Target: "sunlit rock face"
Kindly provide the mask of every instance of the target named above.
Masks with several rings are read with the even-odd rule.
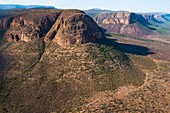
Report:
[[[50,10],[49,12],[45,10],[34,10],[27,13],[24,13],[20,15],[14,16],[7,24],[8,29],[5,35],[8,41],[14,41],[16,42],[20,40],[27,42],[33,41],[38,39],[41,38],[46,42],[52,41],[60,45],[61,46],[66,46],[76,44],[81,44],[89,42],[95,42],[100,39],[104,37],[102,29],[98,26],[92,18],[87,15],[82,11],[78,10]]]
[[[12,22],[11,20],[9,28],[5,35],[6,37],[9,41],[12,40],[17,41],[22,40],[28,42],[40,38],[47,33],[61,12],[57,12],[53,13],[51,12],[47,13],[45,10],[44,12],[40,10],[34,10],[36,11],[31,11],[27,13],[26,13],[13,17]]]
[[[101,13],[94,17],[94,19],[98,24],[109,32],[119,34],[129,35],[134,36],[141,36],[146,35],[151,33],[149,26],[148,28],[149,23],[145,17],[141,14],[139,14],[128,12],[110,12],[108,13]]]
[[[81,44],[89,42],[96,42],[96,40],[101,40],[99,39],[103,38],[103,33],[101,29],[94,21],[94,20],[83,12],[81,11],[63,11],[59,17],[56,21],[55,23],[47,34],[45,38],[45,40],[46,42],[53,41],[57,43],[62,46],[66,46],[76,44]]]

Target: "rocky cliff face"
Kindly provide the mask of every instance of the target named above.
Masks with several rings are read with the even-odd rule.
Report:
[[[161,24],[168,22],[170,22],[170,14],[162,13],[146,13],[144,14],[145,18],[149,21],[152,21],[156,23]]]
[[[131,35],[135,36],[134,35],[140,36],[138,35],[145,35],[150,33],[150,28],[148,27],[149,23],[148,22],[144,17],[143,15],[139,14],[132,13],[128,12],[112,12],[110,13],[102,13],[98,15],[95,17],[94,18],[95,21],[109,32],[120,34]]]
[[[101,22],[103,24],[124,24],[125,25],[130,24],[131,17],[130,19],[130,17],[131,13],[123,12],[119,12],[117,13],[102,13],[97,16],[93,19],[97,20],[95,21],[99,23]]]
[[[4,29],[8,29],[10,26],[10,24],[13,19],[13,17],[7,17],[0,20],[0,28]]]
[[[8,24],[10,23],[9,28],[5,35],[8,41],[17,41],[22,40],[26,42],[36,40],[43,37],[46,42],[53,41],[62,46],[70,45],[75,44],[80,44],[88,42],[94,42],[98,39],[104,38],[103,37],[103,33],[99,26],[95,23],[91,17],[87,16],[84,12],[77,10],[31,10],[26,13],[18,15],[19,16],[14,16]]]
[[[14,17],[11,23],[10,22],[10,27],[5,36],[6,36],[7,40],[10,41],[14,40],[15,41],[22,40],[27,42],[33,40],[35,40],[42,37],[42,36],[46,34],[53,24],[57,18],[59,16],[60,12],[53,13],[36,12],[32,13],[24,14]]]
[[[100,28],[93,20],[93,19],[82,12],[77,11],[77,12],[74,13],[72,12],[63,11],[53,26],[47,34],[45,38],[45,40],[46,42],[51,41],[57,42],[60,46],[61,45],[65,46],[75,44],[80,44],[90,42],[94,42],[97,40],[102,38],[103,36],[103,34]]]

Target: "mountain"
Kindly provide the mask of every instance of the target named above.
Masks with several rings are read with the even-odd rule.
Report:
[[[92,17],[105,31],[116,34],[121,34],[129,36],[143,36],[157,34],[157,33],[164,34],[169,34],[170,16],[170,14],[164,13],[135,13],[124,11],[111,11],[99,10],[95,11],[91,10],[90,9],[91,13],[86,12],[88,13],[89,15],[94,14]]]
[[[146,20],[142,14],[138,14],[129,12],[117,12],[105,13],[103,12],[94,17],[94,19],[98,24],[109,32],[117,34],[129,35],[138,36],[142,36],[150,34],[153,32],[153,30],[155,29],[150,27],[151,24]]]
[[[121,10],[119,11],[115,11],[102,9],[96,8],[92,8],[94,9],[84,10],[84,11],[86,14],[93,18],[100,13],[107,13],[111,12],[109,13],[114,12],[123,12],[121,11],[125,12],[128,12],[126,11]]]
[[[84,10],[85,13],[93,18],[100,13],[105,12],[114,12],[109,10],[104,10],[97,8],[92,8],[94,9]]]
[[[42,8],[55,9],[55,7],[53,6],[49,6],[35,5],[22,5],[8,4],[0,4],[0,8],[1,10],[10,9],[26,9],[35,8],[39,9],[40,8],[41,9]]]
[[[158,13],[154,12],[156,13],[144,13],[144,15],[148,21],[153,21],[158,23],[162,23],[169,22],[170,20],[170,14],[164,13]]]
[[[145,75],[143,71],[134,65],[130,58],[126,55],[124,51],[119,49],[118,44],[112,40],[105,38],[101,28],[96,24],[92,18],[87,15],[82,11],[76,10],[66,10],[44,9],[30,9],[26,10],[13,10],[13,15],[4,16],[1,20],[0,39],[0,112],[5,113],[3,112],[15,113],[20,112],[29,113],[65,112],[81,112],[85,105],[92,103],[87,101],[96,94],[103,92],[110,92],[122,86],[130,86],[139,87],[144,83]],[[137,45],[132,47],[138,47]]]
[[[170,26],[169,28],[170,24],[170,14],[164,13],[145,13],[144,15],[145,17],[148,21],[150,23],[155,26],[153,26],[156,30],[157,28],[157,32],[161,34],[169,35],[170,33]]]
[[[8,28],[8,29],[5,34],[5,38],[6,37],[8,41],[18,41],[20,40],[28,42],[34,40],[36,40],[40,38],[45,37],[44,40],[47,41],[54,41],[60,45],[80,44],[83,43],[90,42],[94,42],[99,39],[103,38],[103,33],[102,31],[93,20],[93,19],[86,15],[84,12],[76,10],[63,11],[61,10],[48,10],[50,9],[44,10],[39,9],[41,10],[36,10],[30,9],[23,13],[18,16],[11,17],[7,17],[0,20],[0,24],[2,28]]]

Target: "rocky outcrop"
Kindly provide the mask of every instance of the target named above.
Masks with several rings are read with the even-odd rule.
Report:
[[[45,40],[46,42],[51,41],[53,41],[59,44],[60,45],[65,46],[75,44],[80,44],[90,42],[94,42],[99,39],[103,38],[103,33],[100,27],[95,23],[93,19],[84,13],[79,11],[74,12],[70,11],[72,12],[63,11],[53,26],[47,34],[45,38]]]
[[[128,12],[111,12],[109,13],[102,13],[98,15],[95,17],[94,18],[94,19],[98,24],[109,32],[116,33],[116,34],[120,34],[136,36],[141,36],[146,35],[151,33],[149,26],[148,28],[149,22],[147,20],[143,15],[139,14],[132,13]]]
[[[94,21],[94,20],[83,12],[78,10],[31,10],[31,12],[28,12],[14,17],[11,22],[10,25],[9,30],[6,32],[5,37],[6,37],[8,41],[17,41],[22,40],[26,42],[36,40],[40,38],[44,38],[45,42],[53,41],[54,42],[62,46],[65,46],[75,44],[80,44],[90,42],[94,42],[99,39],[103,38],[103,33],[101,29]]]
[[[11,21],[12,23],[13,17],[7,17],[0,20],[0,28],[4,29],[8,29],[10,26]]]
[[[131,23],[131,18],[130,17],[131,13],[123,12],[120,12],[116,13],[104,13],[100,14],[93,19],[96,20],[97,24],[98,23],[102,22],[102,24],[122,24],[126,25]]]
[[[9,41],[13,40],[15,41],[22,40],[27,42],[30,41],[35,40],[42,37],[42,36],[46,34],[54,23],[56,19],[57,19],[61,12],[57,12],[53,13],[54,12],[49,12],[49,13],[45,11],[46,12],[43,12],[39,10],[36,11],[38,12],[29,12],[28,14],[24,14],[14,17],[10,24],[10,27],[5,36],[6,36],[7,40]]]

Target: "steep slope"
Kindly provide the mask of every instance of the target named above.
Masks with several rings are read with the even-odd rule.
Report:
[[[98,92],[113,91],[119,87],[132,85],[137,87],[143,84],[146,75],[140,70],[136,68],[126,54],[119,50],[114,43],[110,42],[110,40],[103,38],[103,32],[91,18],[81,11],[75,10],[66,10],[62,11],[50,10],[30,10],[21,14],[13,16],[10,26],[7,32],[1,31],[0,44],[0,112],[17,113],[23,112],[26,113],[35,112],[39,113],[56,112],[80,112],[79,108],[88,103],[86,100]],[[29,40],[21,39],[22,34],[27,35]],[[6,40],[11,32],[12,36],[12,40]],[[80,43],[75,42],[71,42],[80,39]],[[54,36],[53,32],[57,33]],[[66,37],[61,38],[62,35]],[[37,33],[39,36],[36,37]]]
[[[61,14],[55,23],[45,37],[45,42],[53,41],[58,43],[59,45],[64,46],[75,44],[80,44],[90,42],[96,42],[96,40],[99,40],[103,38],[103,33],[101,29],[94,21],[94,20],[84,13],[80,12],[71,12],[65,11],[61,13]]]
[[[170,14],[164,13],[146,13],[144,14],[146,19],[149,21],[153,21],[157,23],[161,23],[170,22]]]
[[[20,15],[18,16],[14,16],[10,24],[8,31],[7,31],[5,36],[9,42],[10,41],[15,40],[15,41],[22,40],[26,41],[26,42],[40,38],[47,33],[54,23],[58,17],[61,13],[59,10],[58,12],[54,10],[48,12],[48,10],[44,11],[38,10],[34,10],[36,11],[31,11]]]
[[[28,10],[18,15],[12,17],[8,17],[1,19],[1,26],[2,28],[9,27],[5,35],[8,41],[17,41],[22,40],[27,42],[39,39],[40,38],[44,38],[45,42],[53,41],[57,43],[62,46],[85,43],[90,42],[94,42],[103,38],[103,33],[100,27],[97,26],[93,19],[88,16],[83,12],[78,10],[65,10],[67,11],[61,10],[56,10],[49,9],[45,10]]]
[[[138,14],[129,12],[116,12],[112,13],[101,13],[98,15],[94,17],[94,19],[98,24],[109,32],[119,34],[121,34],[133,36],[142,36],[147,35],[152,33],[153,28],[149,27],[150,23],[146,20],[142,14]]]
[[[149,22],[153,25],[155,25],[151,27],[154,27],[157,31],[159,33],[165,35],[169,35],[170,33],[170,26],[169,28],[170,24],[170,14],[164,13],[148,13],[144,14],[146,19],[149,21],[147,22]]]
[[[113,91],[119,87],[119,86],[130,85],[138,86],[142,85],[145,78],[144,74],[140,70],[135,68],[129,58],[123,53],[117,50],[112,46],[91,43],[66,47],[63,48],[52,42],[44,46],[40,39],[39,41],[30,42],[26,42],[20,41],[16,43],[8,42],[3,45],[4,49],[1,51],[0,64],[0,71],[1,69],[0,78],[1,76],[0,83],[1,88],[0,93],[1,94],[0,101],[0,112],[23,112],[27,113],[34,112],[39,112],[43,113],[50,112],[66,112],[73,111],[77,109],[82,105],[86,103],[86,99],[90,97],[94,94],[98,92],[109,91]]]

